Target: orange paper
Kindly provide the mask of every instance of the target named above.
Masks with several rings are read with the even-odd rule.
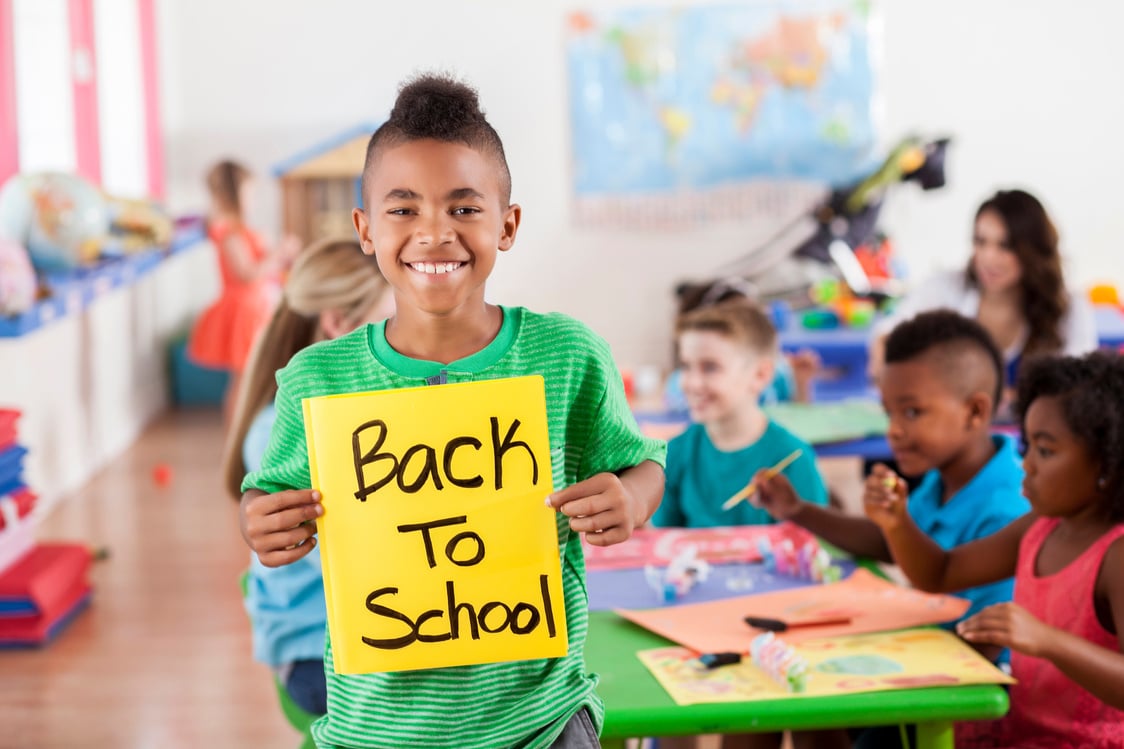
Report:
[[[896,585],[880,578],[865,569],[858,569],[846,580],[840,582],[676,607],[644,610],[617,610],[619,615],[698,653],[747,651],[752,638],[761,632],[742,621],[746,615],[784,620],[797,620],[830,616],[851,617],[848,624],[801,628],[784,632],[785,641],[798,642],[826,637],[888,631],[955,620],[963,616],[970,606],[969,601],[949,596],[929,594]]]

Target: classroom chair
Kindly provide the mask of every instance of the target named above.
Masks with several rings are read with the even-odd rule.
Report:
[[[273,677],[273,679],[281,709],[287,720],[303,737],[299,749],[317,749],[311,735],[311,726],[318,716],[309,713],[299,706],[292,700],[285,687],[278,678]],[[243,599],[247,596],[249,571],[243,571],[239,578],[239,584]]]

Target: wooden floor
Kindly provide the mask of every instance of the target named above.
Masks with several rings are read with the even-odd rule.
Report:
[[[37,533],[41,540],[66,539],[108,549],[109,557],[93,566],[93,604],[44,649],[0,651],[0,746],[4,749],[106,748],[129,749],[272,747],[295,749],[301,742],[280,713],[269,670],[251,660],[249,630],[236,581],[250,558],[237,530],[237,506],[220,491],[218,473],[222,434],[218,411],[169,413],[148,430],[136,444],[47,517]],[[167,487],[157,487],[152,470],[162,463],[171,467],[173,477]]]

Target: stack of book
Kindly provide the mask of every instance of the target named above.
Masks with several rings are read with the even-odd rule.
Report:
[[[88,576],[91,560],[90,552],[85,545],[65,543],[38,544],[14,565],[0,575],[0,647],[24,647],[45,645],[66,626],[89,602],[92,590]]]
[[[19,444],[18,421],[21,413],[15,410],[0,408],[0,575],[31,550],[34,542],[29,516],[36,501],[37,497],[26,484],[23,475],[23,460],[28,450]]]
[[[49,641],[90,601],[91,588],[88,577],[91,556],[87,547],[79,544],[57,543],[36,545],[30,516],[37,497],[23,479],[23,460],[28,450],[19,444],[18,422],[20,411],[0,408],[0,647],[18,647],[42,645]]]

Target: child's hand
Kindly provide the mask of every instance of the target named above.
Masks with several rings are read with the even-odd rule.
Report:
[[[769,478],[768,469],[763,469],[758,471],[753,480],[756,488],[756,494],[749,499],[752,503],[763,508],[774,518],[781,521],[788,520],[801,509],[802,501],[797,495],[789,480],[782,474],[778,474]]]
[[[1044,648],[1053,638],[1053,629],[1013,602],[1008,602],[990,606],[957,625],[957,633],[970,643],[987,643],[1009,648],[1030,656],[1044,657]]]
[[[877,464],[867,478],[864,487],[863,501],[866,515],[884,531],[889,531],[898,527],[907,514],[907,488],[905,482],[885,465]]]
[[[648,510],[639,499],[631,495],[619,477],[615,474],[606,472],[597,474],[586,480],[572,485],[547,497],[546,504],[570,517],[570,526],[573,531],[586,534],[586,540],[594,546],[607,546],[623,542],[628,539],[635,528],[643,524]]]
[[[803,349],[787,356],[792,370],[795,389],[795,401],[803,403],[812,402],[812,383],[821,368],[822,363],[815,351]]]
[[[302,244],[300,238],[294,234],[287,234],[282,237],[278,247],[278,254],[283,264],[287,266],[295,259],[302,249]]]
[[[309,553],[315,544],[316,526],[314,520],[324,514],[319,492],[312,490],[293,490],[269,494],[253,491],[246,493],[240,505],[240,527],[244,539],[265,567],[277,567],[294,562]]]

